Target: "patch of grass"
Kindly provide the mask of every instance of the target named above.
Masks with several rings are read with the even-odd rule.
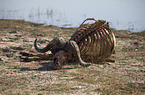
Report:
[[[5,95],[11,94],[15,95],[24,94],[40,95],[55,94],[90,94],[94,95],[96,94],[109,95],[114,95],[118,94],[125,95],[145,95],[145,64],[144,66],[145,60],[145,47],[144,49],[145,41],[144,36],[144,32],[138,33],[132,33],[126,30],[113,30],[116,36],[117,44],[115,52],[111,58],[115,59],[116,62],[110,65],[106,64],[92,64],[90,67],[84,68],[76,64],[68,65],[64,66],[61,70],[50,70],[49,65],[50,61],[45,61],[29,62],[25,63],[19,61],[19,52],[23,51],[37,53],[33,46],[35,37],[40,39],[40,45],[44,46],[55,37],[62,37],[66,41],[68,40],[75,30],[77,28],[65,28],[54,26],[44,26],[37,24],[32,23],[19,20],[4,20],[0,19],[0,37],[1,43],[0,52],[0,57],[1,61],[0,66],[0,94]]]

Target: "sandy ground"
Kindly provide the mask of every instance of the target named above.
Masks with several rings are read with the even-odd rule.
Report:
[[[37,36],[40,40],[41,46],[44,46],[51,40],[55,37],[63,37],[67,41],[75,30],[77,28],[67,28],[52,26],[42,26],[44,25],[18,20],[6,20],[0,19],[0,95],[9,94],[19,95],[24,94],[36,95],[61,94],[93,94],[91,95],[98,94],[109,94],[134,95],[141,95],[145,94],[145,31],[138,33],[132,33],[128,31],[124,30],[118,30],[112,29],[116,36],[117,44],[115,53],[110,57],[115,60],[115,63],[111,63],[107,64],[108,63],[92,64],[90,67],[84,68],[76,64],[69,64],[65,66],[60,70],[51,70],[49,67],[51,60],[46,61],[20,62],[19,58],[20,54],[18,54],[22,51],[34,53],[37,53],[33,46],[33,42]]]

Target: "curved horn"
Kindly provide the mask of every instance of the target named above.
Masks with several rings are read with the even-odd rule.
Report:
[[[78,46],[76,42],[74,41],[70,41],[70,43],[74,51],[73,51],[76,55],[77,59],[82,67],[87,67],[91,65],[91,63],[84,62],[81,57],[80,51]]]
[[[54,45],[60,44],[60,42],[58,38],[55,38],[51,41],[49,43],[46,47],[42,48],[39,48],[38,44],[37,46],[37,37],[34,42],[34,46],[37,52],[41,52],[42,53],[46,52],[51,49]]]

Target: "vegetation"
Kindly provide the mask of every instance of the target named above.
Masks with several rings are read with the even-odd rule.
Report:
[[[111,58],[116,60],[115,63],[110,63],[106,62],[102,63],[95,63],[88,67],[84,68],[80,66],[75,63],[70,63],[65,66],[60,70],[52,70],[49,66],[52,60],[45,61],[21,62],[20,63],[19,56],[19,52],[21,51],[37,53],[33,46],[33,42],[35,39],[35,37],[39,38],[41,43],[42,47],[44,46],[51,40],[56,36],[64,38],[66,40],[68,40],[75,30],[77,28],[68,28],[52,26],[44,26],[40,24],[33,23],[20,20],[5,20],[1,19],[0,22],[0,94],[4,95],[5,94],[12,94],[16,95],[21,94],[40,95],[55,94],[99,94],[104,95],[108,94],[113,95],[119,94],[124,95],[141,95],[145,94],[145,36],[145,32],[136,33],[132,33],[128,31],[124,30],[117,30],[113,29],[116,37],[117,43],[115,54],[112,55]]]

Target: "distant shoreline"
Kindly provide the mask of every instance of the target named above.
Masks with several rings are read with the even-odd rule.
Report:
[[[78,28],[76,27],[70,27],[72,26],[68,27],[66,23],[66,26],[62,26],[62,27],[61,26],[53,25],[48,25],[44,23],[40,23],[28,21],[26,21],[22,19],[1,19],[0,17],[0,21],[6,20],[12,21],[16,21],[27,22],[27,23],[40,25],[47,26],[53,26],[62,28],[69,28],[67,29],[72,28]],[[133,33],[136,33],[145,32],[145,30],[136,32],[133,32],[129,30],[124,29],[119,30],[121,31],[121,30],[126,31],[124,30],[129,31]],[[120,29],[117,29],[110,27],[114,30],[118,30]],[[0,22],[0,23],[1,23],[2,22]],[[78,27],[79,27],[79,26],[78,25]]]

